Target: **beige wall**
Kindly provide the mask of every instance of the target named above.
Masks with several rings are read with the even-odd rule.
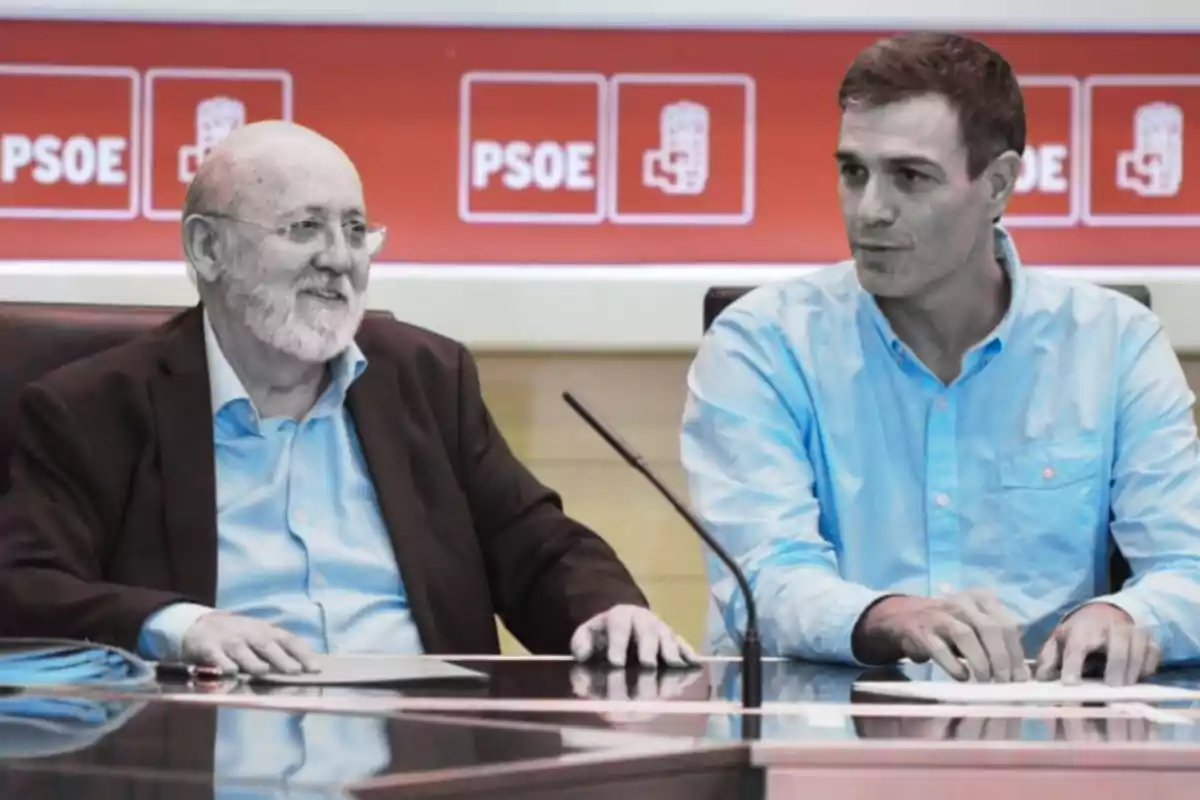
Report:
[[[689,354],[481,354],[478,359],[485,397],[513,450],[540,479],[560,492],[568,512],[602,534],[629,567],[659,613],[694,644],[700,647],[707,601],[700,542],[650,484],[609,450],[560,398],[565,389],[577,394],[602,417],[614,424],[674,490],[685,494],[685,483],[678,457],[678,428],[684,397]],[[1200,357],[1189,357],[1183,361],[1192,389],[1200,393]],[[520,647],[505,634],[505,652],[520,652]]]

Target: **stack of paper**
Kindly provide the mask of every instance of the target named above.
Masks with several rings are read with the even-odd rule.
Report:
[[[1050,704],[1200,701],[1200,691],[1143,683],[1127,686],[1109,686],[1101,680],[1085,680],[1079,684],[1068,685],[1057,681],[1031,681],[1003,683],[923,681],[864,681],[853,684],[855,690],[881,696],[942,702],[956,704]]]
[[[486,682],[488,677],[483,673],[436,659],[417,656],[385,656],[371,655],[357,656],[320,655],[316,657],[320,672],[296,674],[271,673],[253,678],[257,682],[288,685],[315,685],[414,684],[448,681]]]

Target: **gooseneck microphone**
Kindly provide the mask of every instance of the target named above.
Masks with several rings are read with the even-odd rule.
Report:
[[[660,492],[734,575],[745,602],[747,617],[742,646],[742,706],[746,709],[760,709],[762,702],[762,654],[755,600],[744,573],[721,544],[713,538],[692,512],[653,472],[644,458],[619,436],[613,428],[602,421],[569,391],[562,394],[564,400],[596,433],[632,467],[643,475]],[[758,713],[743,716],[743,731],[748,738],[756,738],[760,721]]]

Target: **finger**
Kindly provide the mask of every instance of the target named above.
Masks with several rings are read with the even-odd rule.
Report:
[[[284,648],[281,643],[273,640],[262,642],[251,642],[250,645],[256,654],[264,660],[276,671],[287,674],[295,674],[301,672],[303,668],[300,661],[289,654]]]
[[[948,617],[945,626],[946,633],[953,644],[966,661],[972,675],[979,681],[990,681],[992,677],[991,663],[975,629],[970,625],[954,617]]]
[[[242,641],[226,648],[226,654],[235,661],[241,670],[253,675],[261,675],[270,672],[270,666],[253,652],[246,642]]]
[[[574,657],[580,661],[587,661],[595,657],[598,649],[604,637],[604,622],[606,618],[602,615],[598,615],[577,628],[571,642],[571,650]]]
[[[1129,657],[1124,674],[1124,685],[1133,685],[1139,682],[1142,673],[1149,653],[1150,636],[1146,629],[1139,627],[1134,627],[1130,633]]]
[[[608,644],[607,655],[609,663],[614,666],[625,666],[632,630],[632,621],[628,615],[624,614],[606,616],[606,633]]]
[[[1148,643],[1146,660],[1141,672],[1141,678],[1149,677],[1157,672],[1161,664],[1162,650],[1156,638],[1151,635]]]
[[[1021,639],[1020,622],[1001,601],[989,593],[975,596],[976,601],[984,612],[997,623],[1008,659],[1007,673],[1010,679],[1016,681],[1027,681],[1030,676]]]
[[[954,654],[945,640],[938,633],[930,632],[922,638],[923,652],[948,674],[956,680],[965,681],[970,677],[970,672],[967,666]]]
[[[1106,653],[1105,684],[1112,686],[1119,686],[1126,684],[1126,676],[1130,660],[1133,630],[1132,626],[1118,624],[1109,628],[1105,649]]]
[[[665,665],[670,668],[681,668],[687,666],[688,662],[681,649],[681,641],[667,626],[663,625],[660,631],[660,654]]]
[[[973,630],[982,647],[990,678],[1000,682],[1009,682],[1012,678],[1013,659],[1009,652],[1009,648],[1004,636],[1001,618],[984,608],[981,599],[968,595],[955,605],[962,618]]]
[[[682,656],[688,664],[695,665],[699,663],[699,657],[692,646],[681,636],[676,636],[675,638]]]
[[[1042,681],[1054,680],[1059,675],[1062,656],[1062,644],[1060,630],[1056,630],[1047,640],[1040,651],[1035,662],[1034,675],[1035,680]]]
[[[321,671],[317,653],[307,641],[282,630],[282,636],[277,640],[281,647],[293,658],[298,662],[304,671],[312,673],[317,673]]]
[[[631,628],[636,646],[639,664],[643,667],[649,669],[658,667],[658,659],[661,642],[661,637],[657,621],[643,617],[638,617],[633,621]]]
[[[236,675],[239,671],[238,665],[223,652],[217,648],[209,648],[197,654],[198,656],[195,660],[199,663],[215,667],[219,669],[224,673],[230,675]]]
[[[1060,679],[1063,684],[1072,685],[1081,683],[1085,660],[1089,654],[1102,651],[1106,643],[1105,639],[1099,638],[1104,635],[1091,626],[1081,625],[1066,628]]]

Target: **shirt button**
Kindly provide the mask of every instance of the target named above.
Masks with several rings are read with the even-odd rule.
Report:
[[[939,593],[947,595],[954,593],[954,586],[948,582],[945,582],[938,584],[937,589]]]
[[[934,402],[935,409],[938,411],[945,411],[948,406],[947,400],[943,397],[937,397]]]
[[[1051,479],[1056,475],[1055,470],[1051,467],[1047,465],[1042,472],[1043,478],[1047,479]]]
[[[935,496],[935,502],[938,506],[943,507],[947,507],[950,503],[950,497],[944,493],[940,493]]]

